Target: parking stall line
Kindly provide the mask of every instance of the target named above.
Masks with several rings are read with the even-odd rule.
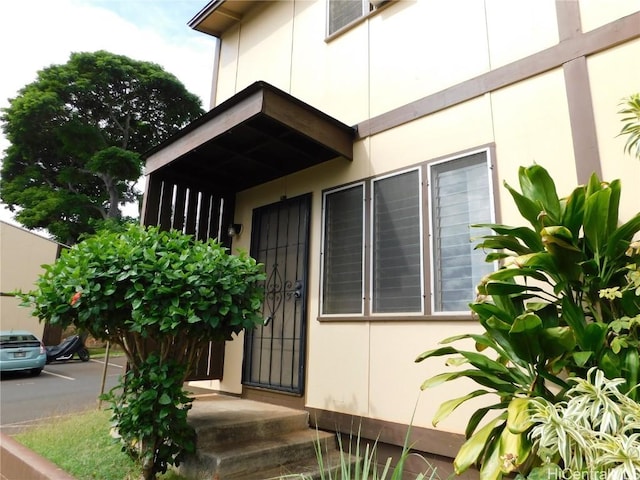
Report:
[[[55,373],[45,370],[43,370],[42,373],[45,374],[55,376],[64,379],[72,381],[73,381],[77,380],[74,378],[59,374]]]
[[[108,361],[107,365],[113,367],[119,368],[121,369],[124,367],[121,365],[116,364],[109,362]],[[90,361],[95,363],[104,364],[104,361],[97,360],[91,359]]]

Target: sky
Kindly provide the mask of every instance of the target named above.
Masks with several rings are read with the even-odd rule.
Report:
[[[2,0],[0,5],[0,63],[2,70],[0,77],[0,108],[8,107],[10,98],[16,97],[20,89],[35,80],[38,71],[49,66],[67,63],[72,52],[89,52],[104,50],[139,60],[157,63],[180,80],[188,90],[200,97],[204,108],[208,111],[215,49],[215,38],[193,30],[186,24],[207,4],[209,0]],[[0,219],[12,223],[12,214],[2,205],[0,209]],[[0,131],[0,150],[4,151],[9,144]]]

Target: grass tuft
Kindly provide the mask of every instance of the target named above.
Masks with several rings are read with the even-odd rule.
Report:
[[[31,428],[14,436],[16,440],[57,465],[78,480],[132,480],[140,478],[141,470],[121,449],[120,445],[111,437],[109,432],[111,427],[109,411],[94,410],[48,420],[45,424]],[[168,471],[167,474],[158,476],[161,480],[186,480],[174,472]]]

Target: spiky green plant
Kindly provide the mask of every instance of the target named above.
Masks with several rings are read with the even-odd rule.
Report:
[[[500,263],[501,268],[485,277],[478,286],[479,298],[469,306],[483,328],[484,333],[460,335],[443,340],[445,346],[422,353],[415,361],[447,356],[447,365],[468,367],[432,376],[422,384],[423,390],[466,376],[482,388],[441,404],[433,420],[434,426],[462,404],[475,397],[486,396],[495,400],[471,414],[465,432],[466,440],[454,460],[455,472],[462,473],[474,464],[479,466],[481,479],[494,480],[512,472],[528,472],[539,462],[528,437],[527,398],[540,397],[554,403],[561,401],[570,386],[565,380],[567,375],[584,377],[590,368],[596,366],[609,378],[624,378],[617,388],[632,398],[636,399],[640,360],[640,243],[632,241],[640,227],[640,212],[620,226],[618,216],[621,186],[619,181],[603,182],[593,175],[587,185],[577,187],[567,196],[559,198],[553,180],[544,168],[534,165],[519,170],[520,192],[505,183],[519,211],[530,226],[487,225],[494,233],[483,237],[476,247],[488,251],[487,261]],[[459,350],[452,345],[461,340],[473,340],[477,351]]]

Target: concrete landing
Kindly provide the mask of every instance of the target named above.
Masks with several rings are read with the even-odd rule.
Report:
[[[188,457],[178,468],[179,473],[193,480],[260,480],[276,478],[287,475],[304,475],[308,478],[317,478],[319,474],[316,448],[321,448],[325,462],[335,465],[339,465],[339,455],[335,434],[309,428],[308,412],[224,395],[198,395],[188,415],[188,420],[197,432],[196,454]]]

